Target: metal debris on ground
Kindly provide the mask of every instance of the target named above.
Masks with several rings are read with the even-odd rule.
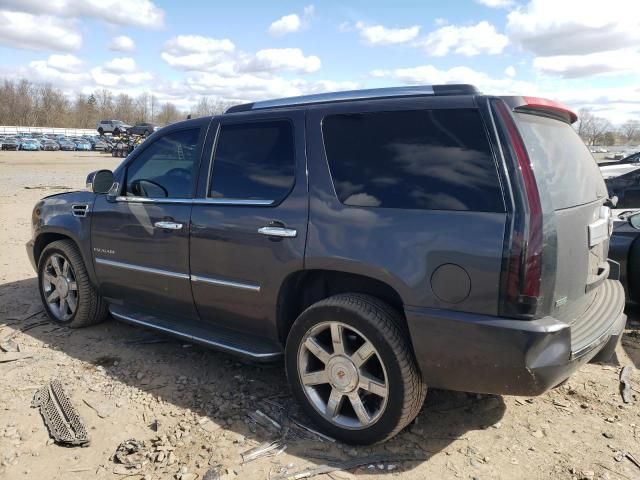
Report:
[[[628,366],[623,367],[620,373],[620,392],[624,403],[632,403],[632,391],[630,378],[633,368],[631,365],[626,365]]]
[[[294,424],[298,427],[306,431],[307,432],[311,433],[318,437],[322,440],[325,440],[334,443],[337,441],[335,439],[315,430],[310,427],[309,427],[294,419],[291,419]]]
[[[640,461],[639,461],[629,452],[625,452],[624,457],[631,461],[634,465],[640,469]]]
[[[10,352],[12,353],[5,353],[1,355],[0,356],[0,363],[7,363],[24,359],[32,358],[33,356],[28,354],[15,352]]]
[[[77,411],[64,391],[59,380],[52,380],[49,384],[44,386],[36,392],[30,406],[39,408],[40,412],[52,438],[57,443],[74,446],[81,446],[90,444],[86,428]]]
[[[114,457],[115,461],[127,467],[134,467],[141,464],[144,460],[145,456],[144,451],[145,446],[144,442],[133,439],[129,439],[119,444],[116,450]]]
[[[412,455],[398,455],[394,456],[391,454],[387,455],[382,454],[378,455],[374,455],[364,458],[360,458],[337,462],[331,462],[327,464],[314,467],[294,473],[288,473],[273,477],[272,480],[296,480],[310,478],[319,475],[327,474],[338,471],[349,470],[366,465],[372,465],[383,464],[387,462],[392,462],[396,465],[398,462],[415,461],[424,461],[428,458],[426,456]]]
[[[83,398],[83,402],[93,410],[95,411],[99,418],[107,418],[111,416],[115,410],[114,406],[104,401],[96,401],[84,399]]]
[[[278,431],[282,430],[282,426],[276,421],[270,417],[260,410],[256,410],[255,412],[249,412],[248,415],[250,418],[258,424],[268,429],[274,428]]]
[[[275,456],[283,452],[287,447],[285,443],[281,440],[275,440],[275,441],[262,444],[243,453],[241,455],[243,461],[242,464],[246,463],[262,458],[266,457]]]
[[[41,322],[32,323],[12,332],[4,337],[0,339],[0,349],[6,352],[19,352],[19,346],[12,340],[20,333],[25,332],[33,328],[44,325],[48,325],[51,323],[48,321],[39,321]]]

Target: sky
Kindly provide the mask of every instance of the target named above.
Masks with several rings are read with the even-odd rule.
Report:
[[[517,94],[542,96],[560,101],[575,109],[585,107],[615,123],[640,118],[640,0],[398,0],[385,2],[377,0],[321,0],[267,2],[258,0],[210,1],[204,0],[0,0],[0,78],[22,78],[59,87],[71,96],[104,88],[134,96],[147,91],[186,110],[204,96],[235,101],[249,101],[331,91],[404,85],[456,83],[472,83],[487,94]]]

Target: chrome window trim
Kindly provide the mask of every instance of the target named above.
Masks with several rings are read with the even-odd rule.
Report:
[[[194,282],[201,282],[215,285],[224,286],[241,289],[248,290],[256,292],[260,292],[261,288],[259,284],[246,283],[235,281],[226,280],[215,278],[197,275],[191,275],[191,280]]]
[[[256,358],[274,358],[279,356],[280,352],[268,353],[256,353],[230,345],[191,335],[172,329],[155,324],[151,322],[140,320],[124,314],[115,312],[110,308],[110,313],[115,317],[121,320],[143,326],[175,335],[182,338],[213,346],[225,350],[235,352]]]
[[[222,198],[192,198],[186,199],[154,198],[127,196],[117,196],[115,200],[119,202],[136,203],[165,204],[175,204],[212,205],[251,206],[270,206],[274,204],[275,200],[259,199],[244,199]]]
[[[188,280],[190,278],[189,274],[148,267],[122,262],[110,260],[98,257],[94,258],[97,264],[99,264],[119,268],[161,275],[176,278],[184,279]]]

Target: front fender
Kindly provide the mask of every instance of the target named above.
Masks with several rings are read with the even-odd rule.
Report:
[[[91,242],[91,214],[96,196],[93,192],[80,191],[59,194],[43,198],[35,205],[32,216],[32,230],[33,256],[36,266],[42,251],[47,244],[58,239],[62,236],[67,237],[75,242],[81,254],[91,282],[97,286],[97,279],[92,261]],[[72,206],[86,206],[86,215],[82,216],[72,213]]]

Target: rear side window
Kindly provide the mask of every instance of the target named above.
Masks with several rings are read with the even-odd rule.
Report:
[[[516,119],[535,173],[538,184],[544,182],[543,186],[550,194],[553,207],[556,210],[585,204],[606,196],[607,190],[596,162],[584,143],[570,125],[562,121],[536,115],[521,113],[515,113]]]
[[[275,203],[285,198],[293,186],[295,166],[293,131],[291,124],[285,120],[240,124],[222,125],[214,157],[210,197],[217,198],[256,200],[270,200]]]
[[[388,208],[501,212],[505,210],[497,172],[485,132],[478,111],[470,109],[448,109],[328,115],[323,121],[323,133],[326,152],[337,196],[345,205]]]

